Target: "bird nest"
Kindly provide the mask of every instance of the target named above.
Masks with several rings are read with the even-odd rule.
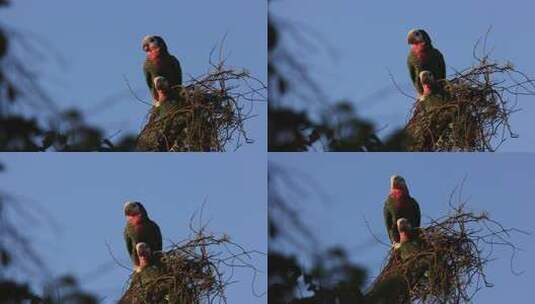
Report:
[[[443,90],[442,94],[443,104],[427,110],[417,101],[409,121],[406,126],[406,131],[411,139],[408,147],[409,151],[494,151],[505,141],[509,138],[516,138],[517,136],[512,130],[510,123],[510,115],[516,111],[516,99],[521,95],[535,95],[535,87],[533,81],[524,74],[515,70],[512,64],[503,64],[492,62],[486,57],[478,58],[478,64],[464,71],[457,73],[451,80],[447,80],[442,83]]]
[[[390,250],[384,266],[370,289],[369,295],[371,299],[380,295],[389,294],[388,303],[470,303],[474,295],[483,287],[491,287],[485,273],[485,266],[491,259],[489,254],[485,254],[484,244],[510,246],[513,251],[517,249],[508,239],[509,233],[515,229],[506,229],[496,222],[490,219],[486,213],[478,215],[464,211],[462,206],[455,209],[453,214],[434,222],[429,226],[419,230],[419,236],[422,242],[422,248],[402,262],[397,251]]]
[[[171,249],[159,255],[157,266],[159,270],[148,279],[141,279],[142,274],[134,273],[130,279],[130,286],[123,295],[119,303],[137,304],[146,303],[194,304],[199,303],[227,303],[225,295],[225,289],[231,282],[231,278],[223,274],[222,266],[250,268],[256,271],[255,267],[244,261],[250,257],[251,252],[246,251],[239,245],[232,242],[228,236],[216,237],[201,231],[193,238],[174,245]]]
[[[243,123],[252,117],[251,112],[252,108],[246,109],[246,102],[258,101],[257,97],[265,87],[260,81],[254,78],[246,71],[239,71],[225,68],[221,63],[214,66],[212,71],[198,79],[193,79],[186,86],[172,88],[174,94],[178,100],[174,103],[160,106],[166,106],[165,114],[160,114],[160,107],[153,107],[148,116],[148,120],[137,138],[137,150],[144,151],[177,152],[200,151],[225,151],[230,145],[234,145],[237,150],[243,143],[253,143],[248,137]]]

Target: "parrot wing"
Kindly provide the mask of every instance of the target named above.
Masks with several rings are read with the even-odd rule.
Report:
[[[124,232],[124,238],[129,256],[132,257],[133,255],[133,250],[134,250],[128,230],[128,226],[126,226]]]
[[[151,63],[147,60],[146,60],[143,66],[143,71],[145,76],[146,82],[149,88],[150,93],[151,91],[151,96],[155,97],[155,90],[153,80],[153,74],[151,71],[151,66],[150,68]]]
[[[418,82],[418,77],[417,73],[416,68],[413,62],[412,54],[409,54],[407,61],[407,65],[410,75],[411,80],[414,86],[418,89],[417,80]]]
[[[421,212],[419,206],[419,205],[415,199],[411,198],[412,202],[414,206],[414,213],[415,211],[414,217],[415,223],[416,225],[412,228],[420,227],[421,223]]]
[[[389,200],[387,199],[384,204],[384,208],[383,212],[384,214],[384,218],[385,224],[389,239],[392,241],[394,238],[392,234],[392,217],[389,206]]]
[[[162,251],[162,236],[161,231],[159,227],[156,223],[154,223],[155,231],[156,241],[155,239],[156,246],[155,251]]]
[[[438,67],[437,74],[436,76],[435,74],[436,79],[446,79],[446,67],[444,58],[441,52],[437,49],[435,49],[435,55],[437,62]]]
[[[174,67],[175,70],[178,75],[177,76],[178,82],[177,84],[181,86],[182,86],[182,71],[180,63],[176,57],[174,56],[172,56],[172,59]]]

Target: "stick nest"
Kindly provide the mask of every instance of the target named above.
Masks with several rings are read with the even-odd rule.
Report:
[[[187,304],[208,303],[227,303],[224,292],[227,286],[232,283],[232,278],[223,274],[222,266],[233,268],[238,267],[249,268],[256,271],[253,265],[246,262],[252,252],[247,251],[237,244],[233,243],[228,236],[219,237],[200,231],[194,238],[177,243],[168,251],[159,255],[157,265],[157,270],[148,277],[142,277],[143,274],[134,273],[130,279],[130,286],[119,302],[124,304],[153,303]]]
[[[248,137],[243,123],[254,116],[250,114],[252,109],[252,102],[262,100],[261,94],[265,87],[260,81],[254,78],[246,71],[239,71],[226,68],[222,62],[218,64],[212,64],[213,69],[207,74],[197,79],[193,79],[183,87],[171,88],[178,101],[165,105],[166,109],[162,115],[160,107],[153,107],[148,116],[148,120],[137,138],[137,150],[144,151],[177,152],[200,151],[224,151],[230,145],[234,145],[236,150],[244,143],[253,143]],[[246,108],[247,103],[251,105],[247,110]]]
[[[519,137],[512,131],[510,123],[510,115],[517,111],[517,98],[522,95],[535,95],[535,87],[533,81],[524,74],[516,70],[511,63],[503,64],[490,61],[487,55],[479,59],[474,55],[478,63],[465,71],[459,72],[450,80],[443,81],[442,104],[427,110],[417,101],[413,109],[411,117],[405,128],[411,140],[408,149],[412,151],[495,151],[506,139]]]
[[[470,303],[473,297],[481,288],[493,286],[488,282],[484,269],[490,259],[490,253],[485,253],[483,245],[502,245],[511,247],[513,251],[517,248],[508,240],[509,234],[513,229],[505,229],[498,223],[489,219],[487,214],[476,215],[465,211],[462,206],[454,209],[454,213],[437,221],[433,221],[428,227],[418,230],[422,244],[422,248],[407,258],[403,263],[397,251],[390,250],[382,270],[372,285],[369,295],[371,299],[387,290],[391,293],[387,303]]]

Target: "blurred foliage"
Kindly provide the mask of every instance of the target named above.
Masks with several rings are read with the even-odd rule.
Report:
[[[99,302],[95,296],[81,290],[76,279],[68,274],[55,279],[47,277],[42,296],[37,294],[30,286],[37,278],[33,272],[38,271],[43,277],[46,268],[40,257],[38,250],[34,247],[25,231],[20,231],[20,220],[12,219],[16,215],[31,220],[33,216],[30,210],[23,209],[18,202],[14,202],[9,195],[0,191],[0,303],[20,304],[24,303],[71,304],[95,304]],[[15,271],[18,275],[16,279],[10,277]],[[0,172],[5,168],[0,163]],[[27,279],[21,282],[21,277],[27,277]]]
[[[390,297],[395,290],[385,283],[373,291],[373,298],[367,297],[364,293],[364,287],[367,277],[367,272],[362,266],[352,263],[345,249],[337,246],[322,249],[315,240],[312,232],[300,216],[299,200],[308,196],[317,190],[302,180],[290,175],[282,168],[270,163],[268,181],[268,215],[269,233],[268,274],[269,304],[338,304],[381,303]]]
[[[131,135],[126,135],[113,144],[103,130],[84,121],[83,114],[80,110],[70,109],[63,111],[57,111],[52,100],[46,94],[39,83],[37,75],[31,70],[32,59],[41,58],[44,52],[33,48],[31,43],[19,34],[0,27],[0,151],[130,151],[134,150],[135,137]],[[22,44],[24,52],[15,53],[12,48],[18,42]],[[0,1],[0,8],[7,6],[8,1]]]
[[[342,101],[322,107],[318,112],[311,103],[318,100],[323,104],[325,98],[317,85],[310,75],[308,64],[299,60],[301,54],[288,50],[287,40],[294,37],[298,44],[305,44],[308,52],[315,47],[303,42],[307,40],[296,28],[278,20],[272,13],[268,21],[268,78],[269,82],[268,135],[268,143],[269,151],[281,152],[318,150],[329,151],[404,151],[408,142],[403,130],[395,131],[385,139],[380,139],[377,135],[378,130],[372,122],[358,116],[357,112],[352,103],[348,101]],[[305,104],[306,110],[299,110],[294,106],[298,104]],[[290,99],[293,105],[284,105],[282,99]]]
[[[338,303],[342,304],[349,303],[355,304],[364,303],[364,298],[360,291],[366,277],[366,272],[359,266],[349,262],[344,250],[340,248],[330,248],[311,268],[306,268],[298,262],[297,257],[270,250],[268,257],[269,285],[269,304],[299,303],[303,304]]]

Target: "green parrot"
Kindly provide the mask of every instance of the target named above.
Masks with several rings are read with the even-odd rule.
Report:
[[[167,112],[177,104],[175,91],[170,89],[169,83],[165,77],[161,76],[154,77],[154,87],[157,92],[158,100],[156,100],[155,106],[159,108],[159,118],[163,118]]]
[[[169,53],[165,41],[159,36],[147,36],[143,38],[142,44],[143,50],[147,53],[147,57],[143,65],[143,69],[147,84],[154,100],[159,101],[157,90],[154,86],[154,79],[158,76],[162,76],[167,80],[170,87],[172,88],[182,85],[182,72],[180,63],[177,58]]]
[[[162,235],[159,226],[149,218],[146,210],[142,204],[138,202],[131,202],[129,201],[125,203],[124,212],[127,219],[127,223],[124,232],[124,237],[127,249],[128,252],[134,265],[135,270],[137,270],[140,264],[138,255],[136,249],[138,243],[143,242],[147,244],[151,249],[154,252],[162,250]]]
[[[432,281],[433,279],[433,275],[430,269],[433,259],[430,255],[422,254],[424,249],[424,245],[418,234],[418,230],[412,228],[410,222],[405,218],[400,218],[397,222],[397,226],[400,236],[400,242],[395,245],[395,249],[403,263],[410,263],[406,265],[410,271],[409,273],[409,277],[413,284],[417,282],[425,276]]]
[[[159,303],[166,302],[164,303],[187,304],[197,304],[193,300],[189,290],[183,290],[179,293],[178,293],[175,285],[169,279],[172,275],[176,275],[178,274],[167,273],[163,264],[152,251],[148,244],[141,242],[136,245],[136,251],[140,261],[140,265],[132,279],[132,286],[139,285],[150,288],[149,294],[150,302]],[[163,277],[167,280],[157,280]],[[151,290],[156,292],[151,294]]]
[[[136,250],[140,263],[139,267],[136,272],[135,278],[143,285],[145,285],[158,278],[161,274],[159,264],[156,260],[156,257],[152,253],[150,246],[147,243],[141,242],[136,244]]]
[[[422,94],[419,99],[420,104],[424,110],[429,111],[444,105],[446,103],[445,94],[440,86],[436,81],[432,72],[426,70],[419,73],[419,79],[422,86],[423,90]]]
[[[390,192],[384,204],[384,218],[387,231],[389,238],[394,244],[399,242],[399,233],[397,227],[397,220],[401,218],[407,218],[412,227],[420,227],[421,215],[419,206],[416,200],[410,196],[406,183],[403,177],[397,175],[391,176],[390,185]]]
[[[407,218],[399,218],[397,221],[397,227],[400,237],[400,241],[396,244],[395,249],[400,255],[402,261],[404,262],[408,260],[419,252],[423,248],[421,240],[418,236],[417,231],[412,228]]]
[[[423,87],[420,81],[419,75],[421,71],[430,71],[435,77],[438,80],[446,78],[446,67],[443,55],[439,50],[433,47],[431,39],[427,32],[421,29],[410,30],[408,34],[408,43],[412,46],[407,59],[407,63],[411,79],[420,97],[423,93]]]

